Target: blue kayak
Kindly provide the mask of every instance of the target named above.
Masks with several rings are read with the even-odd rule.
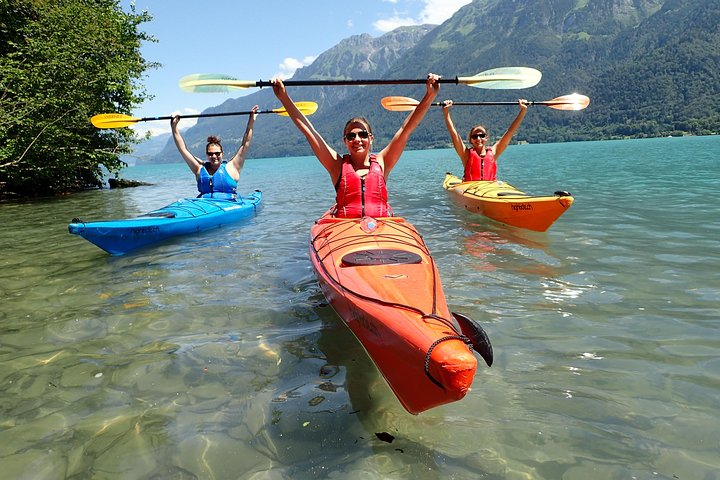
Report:
[[[204,198],[193,198],[181,199],[166,206],[134,218],[104,221],[84,222],[76,218],[68,226],[69,232],[80,236],[112,255],[121,255],[138,248],[176,236],[198,232],[224,226],[254,216],[261,205],[262,197],[261,191],[257,190],[237,200],[228,200]]]

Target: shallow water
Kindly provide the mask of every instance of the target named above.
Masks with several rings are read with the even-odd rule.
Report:
[[[513,146],[501,157],[500,178],[532,194],[568,190],[576,197],[573,207],[544,234],[506,227],[456,208],[441,187],[444,171],[461,171],[453,150],[409,151],[390,177],[391,205],[422,232],[439,266],[449,306],[482,322],[495,347],[495,365],[479,369],[472,390],[465,399],[412,417],[401,408],[356,341],[325,301],[313,275],[307,251],[308,227],[331,203],[332,185],[314,158],[249,159],[239,189],[264,191],[264,206],[257,217],[236,226],[170,241],[115,258],[66,231],[69,220],[118,218],[140,214],[194,193],[191,175],[183,164],[128,168],[124,177],[151,182],[154,186],[89,192],[57,200],[0,204],[0,250],[0,464],[5,478],[132,478],[555,479],[720,479],[720,339],[717,334],[720,305],[720,136]],[[375,434],[392,434],[392,444]]]

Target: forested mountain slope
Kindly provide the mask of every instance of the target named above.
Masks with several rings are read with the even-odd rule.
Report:
[[[429,71],[449,77],[470,76],[494,67],[525,66],[540,69],[544,78],[536,87],[522,90],[489,90],[460,85],[443,85],[438,99],[501,101],[523,98],[539,101],[579,91],[592,99],[588,109],[578,112],[562,112],[543,107],[532,107],[515,139],[519,141],[546,142],[672,135],[716,133],[720,128],[720,0],[474,0],[440,26],[405,27],[376,38],[366,35],[351,37],[319,56],[313,64],[298,71],[294,79],[321,78],[424,78]],[[406,115],[384,111],[379,99],[390,94],[421,98],[425,90],[421,85],[355,87],[296,87],[288,89],[294,99],[318,101],[320,108],[311,119],[320,132],[340,150],[342,127],[349,117],[360,114],[370,118],[377,137],[376,148],[384,146]],[[264,157],[311,154],[303,138],[287,118],[265,116],[257,122],[251,157]],[[487,125],[492,136],[501,134],[517,112],[515,107],[455,107],[453,115],[461,132],[478,122]],[[230,151],[242,135],[246,118],[202,121],[186,133],[187,142],[203,149],[206,135],[219,132]],[[449,146],[439,107],[434,109],[412,136],[408,149],[417,149]],[[231,100],[209,111],[246,110],[256,103],[267,109],[277,107],[277,102],[269,88],[248,96]],[[170,143],[154,161],[179,161]]]

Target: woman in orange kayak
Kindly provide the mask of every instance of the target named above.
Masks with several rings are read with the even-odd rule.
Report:
[[[467,147],[458,133],[450,116],[450,109],[453,104],[452,100],[443,101],[443,113],[446,125],[454,147],[464,166],[463,181],[490,180],[496,180],[496,161],[506,148],[525,116],[528,104],[527,100],[519,99],[520,112],[497,143],[488,148],[488,136],[487,129],[481,125],[474,126],[469,132],[468,140],[472,147]]]
[[[185,143],[177,127],[182,116],[174,115],[171,120],[171,127],[174,141],[180,154],[196,177],[199,194],[197,197],[227,199],[237,199],[237,187],[240,176],[240,172],[244,165],[245,159],[253,134],[253,128],[259,107],[255,104],[249,117],[245,133],[239,149],[229,162],[223,159],[223,149],[220,139],[216,136],[208,136],[206,150],[207,160],[204,162],[190,152]]]
[[[392,212],[387,202],[386,182],[390,172],[399,160],[411,133],[420,123],[439,91],[438,75],[430,73],[427,78],[425,95],[419,104],[407,118],[385,148],[376,154],[370,153],[374,139],[372,130],[367,120],[362,117],[354,117],[347,122],[343,131],[343,139],[349,153],[342,156],[332,148],[317,131],[307,118],[295,105],[289,96],[281,79],[273,79],[273,90],[298,128],[305,136],[314,154],[329,173],[336,190],[336,208],[334,215],[338,217],[354,218],[365,216],[392,216]]]

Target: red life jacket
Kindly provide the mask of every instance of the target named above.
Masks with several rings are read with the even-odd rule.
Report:
[[[388,196],[384,174],[381,166],[376,160],[376,155],[371,153],[369,171],[363,179],[355,171],[349,155],[344,155],[341,175],[336,185],[336,205],[335,216],[346,218],[359,218],[364,216],[379,217],[392,216],[392,211],[387,202]]]
[[[463,181],[490,180],[496,180],[497,165],[495,159],[492,149],[487,148],[484,156],[480,156],[474,148],[470,150],[469,158],[464,171]]]

